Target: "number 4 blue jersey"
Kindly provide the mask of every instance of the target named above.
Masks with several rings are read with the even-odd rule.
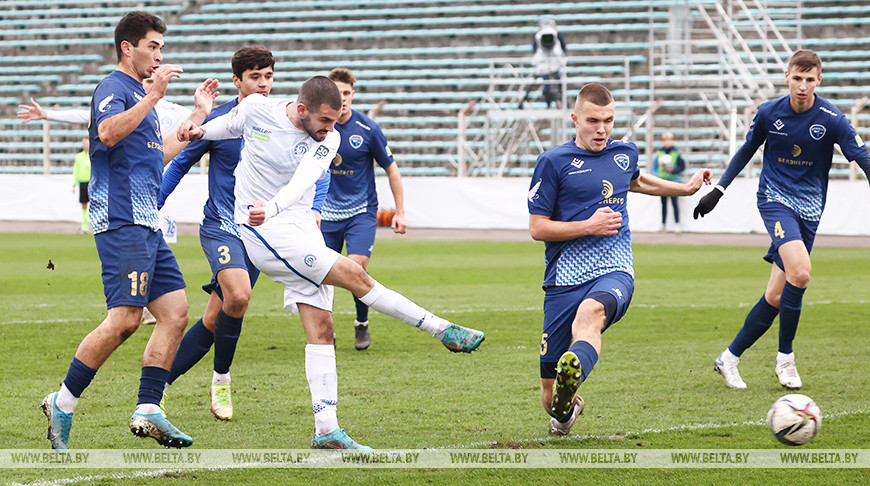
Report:
[[[579,285],[614,271],[622,271],[634,276],[629,224],[626,199],[632,181],[640,176],[637,145],[610,139],[606,148],[599,152],[592,152],[579,148],[573,140],[540,154],[536,163],[528,196],[529,214],[548,216],[552,221],[580,221],[589,219],[599,208],[608,207],[622,214],[623,219],[618,234],[610,236],[588,235],[566,241],[546,242],[544,288]]]
[[[759,199],[780,203],[797,212],[803,220],[819,222],[825,205],[829,175],[835,143],[839,145],[844,155],[851,161],[867,155],[867,148],[846,117],[830,102],[817,95],[813,105],[809,110],[798,113],[791,108],[788,96],[769,101],[761,105],[747,134],[746,141],[734,157],[719,183],[726,188],[748,162],[760,146],[764,143],[763,164],[757,195]]]

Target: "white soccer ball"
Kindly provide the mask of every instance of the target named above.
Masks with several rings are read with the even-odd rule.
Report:
[[[804,395],[798,394],[788,394],[775,401],[767,415],[767,424],[774,436],[781,442],[788,445],[796,446],[805,444],[814,438],[820,429],[822,420],[820,409],[812,399]]]

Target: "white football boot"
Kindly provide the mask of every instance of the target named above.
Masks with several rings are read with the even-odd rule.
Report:
[[[729,388],[743,389],[747,388],[747,386],[740,376],[737,366],[740,358],[725,350],[718,356],[714,362],[714,370],[725,378],[726,384]]]
[[[777,353],[777,356],[775,368],[775,373],[779,380],[779,382],[785,389],[792,390],[798,390],[802,387],[802,382],[795,365],[794,353],[787,354]]]
[[[585,405],[583,400],[579,395],[575,395],[573,411],[569,420],[563,423],[553,418],[550,419],[549,428],[550,433],[557,435],[568,435],[573,425],[578,417],[583,411]]]

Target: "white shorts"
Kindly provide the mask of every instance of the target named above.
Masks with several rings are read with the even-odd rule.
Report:
[[[284,297],[284,308],[293,313],[298,313],[297,303],[303,303],[332,312],[332,307],[334,290],[332,286],[321,284],[340,255],[325,244],[321,233],[313,219],[291,222],[285,220],[271,220],[259,226],[240,225],[241,238],[250,259],[258,269],[272,280],[285,286]]]

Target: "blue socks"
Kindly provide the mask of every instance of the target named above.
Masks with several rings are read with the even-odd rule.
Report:
[[[228,315],[221,308],[217,315],[215,323],[215,330],[213,340],[215,349],[214,358],[214,372],[221,374],[229,373],[242,326],[243,318],[236,318]]]
[[[138,398],[138,404],[150,404],[159,405],[170,371],[157,367],[146,366],[142,368]]]
[[[356,321],[360,322],[364,322],[368,321],[368,317],[369,307],[358,299],[355,295],[354,297],[354,301],[356,308]]]
[[[733,341],[728,347],[731,353],[738,357],[747,349],[753,345],[770,327],[777,314],[780,312],[777,308],[769,304],[763,294],[761,298],[758,302],[749,312],[742,327],[735,337]]]
[[[573,343],[569,349],[569,351],[574,352],[577,356],[580,362],[582,370],[581,384],[586,380],[599,358],[598,354],[590,343],[581,340]]]
[[[89,386],[95,375],[97,370],[90,368],[74,357],[71,363],[66,377],[63,382],[67,388],[74,397],[79,398],[86,387]]]
[[[779,343],[779,352],[785,354],[789,354],[793,352],[792,344],[796,334],[800,316],[802,304],[802,298],[806,289],[795,287],[786,281],[780,301],[780,320]]]
[[[171,385],[177,378],[189,370],[207,354],[215,340],[214,334],[204,326],[201,317],[185,334],[182,339],[171,367],[167,381]]]

